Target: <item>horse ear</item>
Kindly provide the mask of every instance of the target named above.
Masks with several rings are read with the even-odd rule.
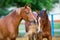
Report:
[[[45,12],[47,11],[46,9]]]
[[[47,11],[48,10],[45,10],[45,14]]]
[[[28,4],[24,6],[26,7],[24,8],[31,7],[30,4]]]
[[[27,5],[25,5],[25,8],[27,8]]]

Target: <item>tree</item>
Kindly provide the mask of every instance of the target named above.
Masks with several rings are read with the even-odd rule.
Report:
[[[39,9],[40,10],[44,7],[46,7],[48,11],[49,10],[50,10],[52,5],[52,1],[50,0],[43,0],[45,1],[41,0],[4,0],[0,1],[0,7],[6,7],[15,6],[19,7],[17,6],[23,6],[27,3],[30,3],[33,9],[34,6],[34,9]]]
[[[59,3],[59,0],[52,0],[53,4],[58,3]]]
[[[29,3],[31,4],[32,11],[33,10],[40,10],[45,7],[47,10],[51,10],[52,6],[52,0],[0,0],[0,7],[1,10],[2,9],[2,11],[0,10],[1,12],[3,12],[4,10],[3,9],[5,9],[5,11],[5,12],[8,12],[6,13],[4,13],[2,14],[6,14],[9,12],[7,11],[6,11],[7,9],[4,8],[10,7],[13,6],[20,7],[24,6]],[[1,14],[2,13],[0,13],[0,14]]]

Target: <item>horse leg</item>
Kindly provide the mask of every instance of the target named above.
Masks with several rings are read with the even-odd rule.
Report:
[[[43,40],[43,39],[42,35],[39,39],[39,40]]]
[[[37,40],[43,40],[43,38],[44,37],[41,36],[37,37]]]
[[[0,40],[12,40],[8,37],[4,38]]]
[[[11,40],[16,40],[16,38],[12,38]]]
[[[37,40],[43,40],[43,36],[41,32],[37,33]]]
[[[7,40],[11,40],[8,36],[6,39]]]
[[[29,35],[28,38],[28,40],[32,40],[32,35]]]
[[[52,40],[52,36],[50,36],[46,39],[51,40]]]
[[[34,33],[32,36],[32,40],[34,40]]]
[[[35,39],[37,40],[37,32],[35,35]]]
[[[31,40],[31,38],[32,37],[28,36],[28,40]]]

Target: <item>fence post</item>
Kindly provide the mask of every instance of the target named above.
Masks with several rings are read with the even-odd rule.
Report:
[[[51,23],[52,31],[52,36],[54,36],[54,21],[53,14],[51,14],[51,21],[52,19]]]

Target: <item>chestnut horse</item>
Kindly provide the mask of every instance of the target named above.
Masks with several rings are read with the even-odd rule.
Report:
[[[32,21],[36,20],[35,19],[29,6],[24,6],[26,7],[18,8],[17,9],[12,11],[12,13],[11,13],[6,16],[2,18],[0,18],[0,40],[16,40],[16,38],[18,35],[18,27],[22,19],[26,20],[24,21],[30,21],[28,22]]]
[[[38,26],[36,22],[38,21],[35,22],[25,22],[25,26],[27,34],[26,35],[29,39],[30,40],[34,40],[34,36],[36,40],[37,35],[36,37],[37,31]],[[37,14],[38,16],[37,12],[33,12],[33,15],[36,19],[37,21]]]
[[[41,30],[38,34],[38,38],[37,36],[38,39],[36,40],[43,40],[43,38],[47,38],[48,40],[52,40],[51,27],[50,22],[48,18],[47,11],[46,10],[42,10],[42,12],[41,10],[38,16],[39,18],[37,19],[40,19],[39,26],[40,24],[40,30]]]

